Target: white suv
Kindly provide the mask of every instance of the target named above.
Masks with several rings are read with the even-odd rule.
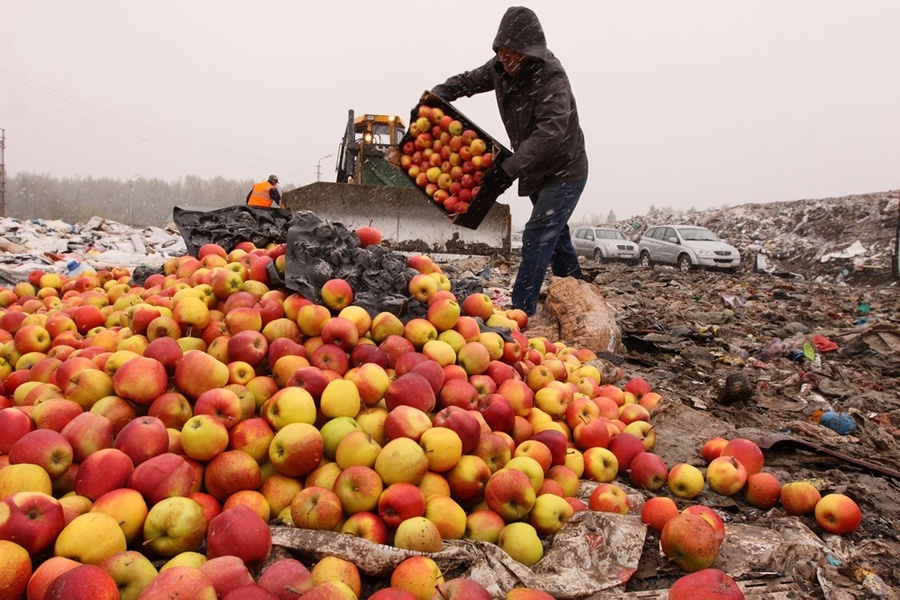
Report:
[[[740,266],[740,253],[736,248],[722,241],[711,230],[699,226],[677,225],[650,226],[641,238],[639,244],[640,264],[647,267],[655,263],[670,264],[685,272],[694,267],[704,267],[734,271]]]
[[[598,262],[606,260],[636,261],[638,256],[638,245],[629,240],[619,231],[613,228],[597,227],[578,227],[571,235],[572,242],[577,254],[591,258]]]

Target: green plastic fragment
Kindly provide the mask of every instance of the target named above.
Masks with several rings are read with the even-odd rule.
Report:
[[[812,343],[807,341],[803,346],[803,354],[806,359],[811,361],[815,359],[815,349]]]

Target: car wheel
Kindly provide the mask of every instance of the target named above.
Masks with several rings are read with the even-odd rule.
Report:
[[[593,260],[596,262],[602,262],[603,260],[602,252],[599,248],[595,248],[593,252]]]
[[[683,272],[687,272],[691,270],[692,264],[690,257],[685,254],[681,254],[678,259],[677,264],[678,269]]]
[[[644,267],[651,267],[651,262],[649,253],[646,250],[641,252],[640,257],[640,265]]]

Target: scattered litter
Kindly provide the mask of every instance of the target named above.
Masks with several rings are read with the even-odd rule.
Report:
[[[767,362],[784,355],[785,348],[784,341],[779,338],[774,338],[761,350],[756,355],[759,360]]]
[[[511,306],[512,301],[508,289],[495,287],[486,289],[485,292],[491,296],[492,300],[497,306],[502,308]]]
[[[821,335],[812,335],[812,343],[819,352],[829,352],[834,351],[839,349],[838,344]]]
[[[863,580],[862,585],[863,589],[873,597],[878,598],[891,598],[896,597],[895,592],[891,590],[890,586],[876,573],[868,573]]]
[[[855,242],[843,250],[836,252],[832,252],[824,255],[820,258],[820,262],[826,262],[835,259],[843,259],[856,257],[865,254],[868,250],[858,241]]]
[[[816,358],[816,354],[815,349],[812,343],[808,342],[804,342],[803,347],[802,353],[804,358],[811,361]]]
[[[89,266],[84,263],[77,260],[71,260],[66,265],[64,273],[67,277],[76,277],[85,274],[95,274],[95,271]]]
[[[40,220],[19,221],[9,218],[0,218],[0,278],[5,284],[24,280],[29,272],[36,269],[63,274],[72,260],[83,264],[95,271],[115,267],[134,268],[143,265],[160,268],[168,257],[185,255],[186,247],[180,232],[173,227],[164,229],[156,227],[137,229],[109,220],[95,217],[83,224],[71,224],[56,220]]]
[[[856,431],[856,423],[853,418],[848,414],[831,411],[821,414],[820,423],[824,426],[843,436]]]
[[[742,307],[746,302],[744,298],[730,294],[722,294],[722,299],[723,303],[727,308],[734,309]]]

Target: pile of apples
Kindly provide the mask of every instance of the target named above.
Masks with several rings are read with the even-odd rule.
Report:
[[[400,166],[415,183],[437,204],[451,214],[465,213],[478,193],[485,171],[494,164],[494,157],[486,141],[479,137],[475,131],[437,107],[430,107],[423,104],[418,107],[418,118],[409,126],[411,138],[401,146]]]
[[[529,320],[522,310],[500,310],[485,293],[458,298],[438,265],[424,254],[408,257],[410,299],[428,306],[424,317],[403,321],[389,312],[372,315],[353,303],[354,290],[341,278],[323,284],[320,305],[289,291],[269,287],[268,264],[284,269],[284,244],[260,248],[246,242],[230,250],[208,243],[197,255],[167,259],[163,271],[136,285],[124,269],[73,278],[37,271],[11,289],[0,289],[0,512],[0,589],[12,598],[49,599],[167,598],[177,590],[197,598],[294,598],[298,589],[308,598],[359,598],[363,587],[353,561],[332,557],[309,568],[293,558],[274,561],[261,571],[273,545],[269,523],[338,532],[423,553],[438,551],[444,539],[473,539],[495,543],[523,565],[532,566],[543,558],[543,538],[558,531],[577,510],[629,511],[628,497],[613,480],[627,477],[634,486],[656,492],[666,484],[677,497],[694,498],[706,482],[695,466],[678,464],[670,472],[653,450],[656,435],[649,415],[662,399],[643,378],[631,378],[621,388],[600,376],[593,351],[523,334]],[[381,598],[490,598],[477,582],[444,578],[434,559],[421,554],[399,564]],[[671,528],[672,547],[697,537],[694,518],[684,528]],[[517,589],[506,597],[522,600],[550,597],[537,590]],[[598,482],[587,503],[578,498],[582,478]],[[705,559],[701,548],[679,563],[696,571]],[[718,490],[714,469],[708,469],[708,486]]]

